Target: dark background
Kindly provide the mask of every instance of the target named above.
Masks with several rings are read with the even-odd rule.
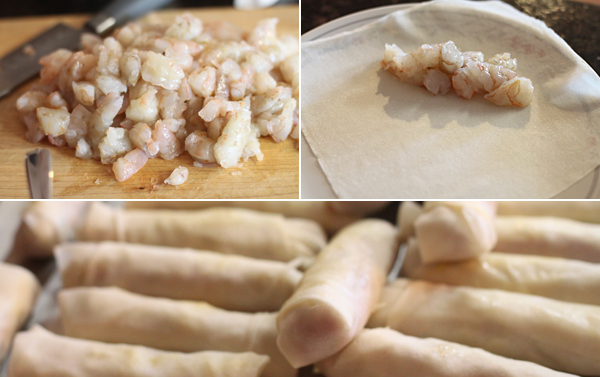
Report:
[[[559,35],[583,58],[588,62],[596,72],[600,75],[600,6],[596,5],[565,0],[502,0],[527,14],[543,21]],[[380,6],[414,2],[403,0],[301,0],[302,6],[301,32],[305,33],[316,27],[334,19],[359,11]],[[596,1],[600,4],[600,0],[589,0]]]
[[[17,17],[37,15],[65,14],[84,13],[95,13],[111,2],[106,0],[0,0],[0,18],[9,17]],[[175,0],[166,8],[187,8],[229,6],[233,5],[233,0]],[[277,4],[290,3],[298,3],[298,0],[282,0]]]

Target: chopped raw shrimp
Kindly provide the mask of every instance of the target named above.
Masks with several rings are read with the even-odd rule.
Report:
[[[66,131],[64,135],[66,140],[70,147],[75,147],[80,139],[86,135],[88,131],[88,123],[91,117],[92,113],[85,108],[85,107],[81,105],[77,105],[71,114],[69,124]]]
[[[112,92],[107,95],[104,98],[99,104],[97,109],[92,115],[90,121],[90,125],[99,130],[105,131],[109,127],[112,125],[114,119],[118,113],[122,106],[124,98],[116,93]]]
[[[424,86],[431,92],[435,94],[440,93],[445,94],[449,89],[451,80],[451,85],[459,96],[470,99],[477,92],[487,92],[485,98],[498,105],[509,105],[521,107],[527,106],[532,100],[533,87],[530,80],[518,77],[516,73],[517,61],[508,53],[498,54],[484,62],[484,53],[471,51],[461,52],[452,41],[437,45],[424,45],[409,54],[403,52],[398,46],[386,44],[382,67],[397,76],[401,81]],[[256,122],[264,133],[264,124],[260,120]]]
[[[199,113],[199,115],[204,121],[209,122],[213,120],[218,117],[229,116],[240,109],[242,105],[242,103],[238,101],[228,101],[216,98],[214,98],[209,100]]]
[[[189,173],[188,169],[185,167],[180,166],[174,170],[171,174],[164,182],[165,183],[171,185],[178,185],[182,184],[187,180]]]
[[[131,85],[136,85],[139,79],[141,71],[141,59],[134,49],[134,51],[126,51],[120,59],[119,64],[121,75],[121,79],[125,81],[126,84]]]
[[[166,92],[160,96],[159,103],[160,117],[163,119],[170,119],[181,118],[186,106],[184,103],[179,100],[179,96],[177,92]]]
[[[114,162],[116,158],[128,152],[132,149],[132,144],[128,136],[128,131],[122,128],[110,127],[107,131],[105,136],[101,141],[98,146],[102,163],[106,164]]]
[[[76,99],[80,103],[85,106],[93,106],[95,99],[95,86],[91,83],[83,81],[81,82],[77,82],[73,81],[72,86],[73,91]]]
[[[157,141],[159,148],[159,154],[163,159],[170,160],[176,157],[182,153],[184,149],[182,144],[176,137],[173,132],[171,132],[163,121],[160,120],[156,122],[154,130],[152,134],[153,139]]]
[[[36,112],[31,111],[24,115],[24,121],[28,129],[26,133],[26,139],[33,143],[37,143],[47,136],[42,130]]]
[[[153,158],[157,156],[159,151],[159,143],[152,138],[152,130],[147,124],[143,123],[136,123],[129,132],[129,137],[132,143],[135,147],[140,149],[144,151],[148,156],[148,157]]]
[[[50,135],[56,137],[64,134],[67,129],[70,119],[70,115],[68,111],[64,108],[52,109],[44,107],[40,107],[36,109],[37,117],[39,121],[41,130],[47,135]]]
[[[64,49],[59,49],[54,52],[41,58],[39,62],[43,67],[40,73],[42,83],[47,83],[51,82],[54,78],[58,76],[62,67],[67,61],[73,53],[71,51]]]
[[[299,74],[300,70],[299,61],[299,55],[291,55],[282,62],[281,66],[281,70],[284,80],[288,83],[292,85],[294,98],[297,100],[299,99]]]
[[[170,37],[179,39],[184,40],[190,40],[195,38],[201,34],[203,29],[201,21],[197,18],[193,17],[190,13],[186,12],[186,13],[176,17],[175,21],[167,30],[165,34]]]
[[[89,145],[85,140],[84,138],[80,138],[76,145],[76,156],[83,159],[88,159],[92,158],[92,151]]]
[[[255,156],[258,161],[262,161],[264,155],[261,151],[260,147],[260,143],[256,132],[251,132],[242,154],[242,158],[249,159],[247,158]]]
[[[44,106],[47,93],[42,91],[32,90],[34,91],[29,91],[20,96],[17,101],[16,106],[18,111],[24,113],[30,112],[41,106]]]
[[[246,145],[253,131],[250,126],[251,116],[250,110],[242,108],[233,115],[223,130],[214,147],[214,153],[216,161],[224,168],[236,167],[243,154]]]
[[[214,149],[215,141],[207,136],[206,132],[199,131],[195,131],[186,137],[185,142],[185,148],[188,153],[196,160],[202,163],[212,163],[216,161],[214,155]]]
[[[101,75],[96,78],[96,86],[100,91],[106,95],[111,92],[116,92],[114,93],[121,94],[127,92],[127,86],[119,79],[113,76],[109,75]]]
[[[123,157],[120,158],[113,164],[112,169],[114,173],[116,178],[118,182],[123,182],[128,179],[136,173],[147,163],[148,159],[145,153],[141,150],[136,148],[128,153]]]
[[[521,77],[516,77],[505,82],[496,89],[483,97],[496,104],[503,106],[527,107],[532,101],[533,97],[533,86],[531,80]]]
[[[156,96],[157,91],[154,87],[150,86],[146,92],[138,98],[130,101],[129,106],[126,111],[126,117],[136,122],[153,123],[157,120],[159,111],[159,102]]]
[[[147,60],[142,65],[142,78],[146,81],[154,85],[160,86],[166,89],[173,90],[177,90],[182,80],[185,76],[185,74],[181,68],[171,59],[159,54],[149,51]]]
[[[208,66],[202,69],[198,69],[192,72],[189,77],[189,84],[192,90],[197,96],[206,97],[210,97],[214,93],[216,86],[216,68]]]

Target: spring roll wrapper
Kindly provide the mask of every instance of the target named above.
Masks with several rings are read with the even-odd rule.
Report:
[[[505,358],[480,349],[436,339],[423,339],[405,335],[391,329],[381,328],[377,329],[365,329],[345,348],[339,353],[318,363],[317,368],[328,377],[444,377],[568,377],[573,375],[559,372],[528,362]]]
[[[467,261],[450,263],[426,264],[421,263],[416,240],[410,239],[408,243],[407,253],[402,268],[402,276],[413,279],[419,279],[443,284],[510,291],[541,296],[563,301],[592,305],[600,305],[600,265],[592,263],[549,257],[518,255],[495,252]]]
[[[498,243],[495,250],[509,253],[530,254],[575,259],[592,262],[600,263],[600,224],[589,224],[567,219],[551,217],[497,217],[496,222],[496,227],[498,234]]]
[[[61,274],[64,287],[91,286],[116,286],[129,291],[150,296],[163,297],[182,300],[203,301],[223,309],[249,312],[278,311],[286,300],[290,297],[302,277],[302,273],[295,269],[293,264],[204,251],[112,242],[101,243],[69,243],[56,247],[55,254]]]
[[[18,334],[16,338],[9,366],[8,377],[116,377],[120,376],[137,377],[162,377],[166,376],[189,377],[259,377],[268,361],[268,357],[248,352],[244,353],[210,352],[184,353],[160,351],[140,346],[107,344],[99,342],[76,339],[56,335],[36,325],[32,330]]]
[[[316,202],[306,201],[224,201],[217,202],[201,201],[185,202],[181,201],[135,201],[126,203],[126,208],[135,209],[177,209],[181,210],[202,209],[213,207],[236,207],[271,213],[279,213],[287,217],[306,218],[320,223],[328,234],[332,234],[367,215],[377,211],[386,206],[390,202],[332,202],[320,201]]]
[[[0,365],[5,358],[14,335],[24,324],[31,312],[40,289],[39,283],[33,274],[24,268],[14,265],[0,262]]]
[[[546,216],[566,218],[578,221],[594,223],[600,223],[600,201],[504,201],[498,202],[498,216],[533,216],[542,217]]]
[[[389,223],[379,220],[363,220],[341,231],[319,255],[313,265],[308,269],[294,294],[284,305],[278,317],[279,333],[277,343],[282,352],[294,367],[300,367],[310,364],[332,355],[348,344],[364,326],[373,308],[376,304],[388,273],[394,261],[398,246],[396,240],[397,230]]]
[[[237,254],[257,258],[283,261],[287,262],[300,257],[312,258],[325,244],[326,236],[320,225],[310,220],[298,219],[287,219],[282,216],[235,208],[214,208],[196,211],[142,210],[126,210],[115,208],[96,202],[91,205],[79,236],[81,241],[115,241],[174,247],[186,247],[216,251],[228,254]]]
[[[233,352],[252,352],[270,357],[270,361],[262,374],[265,377],[293,377],[298,373],[285,359],[276,346],[276,313],[245,313],[222,310],[202,302],[181,301],[143,296],[125,291],[119,288],[82,287],[63,290],[58,296],[64,333],[68,336],[111,343],[123,343],[140,345],[169,351],[192,352],[210,350]]]
[[[552,369],[583,376],[600,376],[600,365],[597,358],[600,353],[600,306],[569,303],[536,296],[497,290],[489,290],[467,287],[460,287],[403,279],[398,279],[383,290],[380,302],[369,321],[368,327],[390,327],[407,335],[422,337],[431,337],[479,348],[505,357],[533,362]]]
[[[493,220],[495,216],[495,204],[491,202],[425,202],[424,211],[414,222],[415,233],[418,241],[422,259],[424,263],[433,263],[466,260],[471,259],[490,252],[496,243],[497,238]]]
[[[77,225],[83,217],[88,206],[88,202],[83,202],[71,201],[67,202],[47,201],[34,202],[25,211],[15,238],[9,261],[20,262],[28,258],[32,257],[36,258],[51,257],[53,248],[57,244],[71,240],[75,238]]]

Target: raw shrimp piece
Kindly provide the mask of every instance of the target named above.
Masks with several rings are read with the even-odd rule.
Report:
[[[278,143],[286,139],[290,133],[291,133],[294,121],[294,111],[296,108],[296,99],[291,98],[286,101],[284,106],[280,113],[274,120],[271,126],[273,131],[271,133],[274,141]]]
[[[152,137],[158,144],[160,157],[161,156],[163,159],[170,160],[180,155],[184,150],[183,146],[173,133],[169,130],[164,122],[160,120],[156,122],[154,131],[152,133]]]
[[[132,150],[132,144],[128,136],[128,131],[122,128],[110,127],[107,131],[105,136],[98,146],[102,163],[106,164],[114,162],[116,158]]]
[[[182,114],[186,107],[185,103],[179,100],[179,96],[177,92],[167,92],[160,96],[159,103],[160,116],[163,120],[170,119],[175,119],[182,118]]]
[[[84,138],[82,138],[77,141],[76,148],[76,156],[83,159],[89,159],[93,157],[93,155],[91,149],[89,145]]]
[[[159,54],[149,51],[147,60],[142,64],[142,78],[146,81],[154,85],[160,86],[169,90],[177,90],[181,84],[181,80],[185,77],[185,74],[181,68],[171,59]]]
[[[119,79],[113,76],[109,75],[101,75],[96,78],[96,86],[102,93],[107,94],[111,92],[114,92],[120,95],[121,94],[127,91],[127,86]]]
[[[83,81],[81,82],[77,82],[73,81],[72,86],[73,91],[76,99],[80,103],[85,106],[92,106],[95,101],[95,89],[94,85],[88,82]]]
[[[70,147],[74,147],[80,139],[86,135],[88,131],[88,123],[91,117],[92,113],[85,108],[85,107],[81,105],[77,105],[71,114],[70,121],[64,136]]]
[[[505,82],[493,91],[483,97],[497,105],[506,106],[527,107],[532,101],[534,88],[531,80],[521,77],[516,77]]]
[[[45,99],[45,105],[50,108],[56,109],[63,108],[68,109],[68,107],[67,103],[57,90],[47,96]]]
[[[141,149],[146,153],[148,157],[153,158],[157,156],[159,151],[159,144],[152,137],[152,130],[147,124],[143,123],[136,123],[129,132],[129,137],[133,145],[137,148]]]
[[[291,84],[294,91],[293,94],[295,99],[298,100],[299,96],[299,73],[300,69],[299,62],[299,55],[292,55],[284,60],[281,65],[281,71],[284,79],[287,83]]]
[[[39,62],[43,67],[40,73],[41,80],[43,84],[49,83],[59,74],[62,67],[73,54],[71,51],[64,49],[59,49],[54,52],[41,58]]]
[[[202,22],[197,18],[193,17],[190,13],[186,12],[180,16],[177,16],[174,23],[168,28],[165,34],[170,37],[179,39],[184,40],[190,40],[195,38],[201,34],[202,30]]]
[[[258,139],[258,136],[256,132],[251,132],[251,133],[244,149],[242,156],[245,159],[255,156],[258,161],[262,161],[264,156],[260,148],[260,143]]]
[[[242,107],[243,103],[236,101],[228,101],[216,98],[214,98],[209,100],[206,104],[198,114],[204,121],[209,122],[213,120],[218,117],[230,116],[237,111]]]
[[[64,108],[55,109],[51,109],[44,107],[39,107],[36,111],[38,120],[39,120],[42,131],[47,135],[55,136],[59,136],[65,133],[69,124],[70,120],[70,115],[68,111]]]
[[[126,111],[126,117],[136,122],[141,122],[151,124],[155,122],[158,118],[159,108],[159,102],[156,96],[157,90],[151,85],[146,92],[138,98],[131,100],[129,106]]]
[[[493,57],[487,60],[487,62],[492,64],[495,65],[501,66],[510,70],[515,71],[517,70],[517,59],[515,58],[511,58],[511,54],[504,52],[506,53],[498,54],[494,55]]]
[[[47,93],[42,91],[32,90],[34,91],[29,91],[23,94],[17,101],[16,106],[18,111],[24,113],[35,111],[39,107],[44,106]]]
[[[121,78],[126,83],[130,85],[135,85],[139,79],[141,71],[141,61],[139,55],[133,51],[128,51],[124,53],[119,62],[119,65],[121,73]]]
[[[174,186],[182,184],[187,180],[189,173],[188,169],[184,167],[180,166],[174,170],[171,174],[164,182],[165,183],[170,185],[174,185]]]
[[[185,148],[188,153],[197,161],[204,163],[212,163],[216,161],[214,155],[214,149],[215,141],[207,136],[206,132],[199,131],[195,131],[186,137],[185,144]]]
[[[436,70],[429,70],[424,78],[424,85],[428,90],[434,94],[439,94],[437,93],[445,94],[448,92],[451,86],[451,81],[448,76],[440,71]]]
[[[224,168],[236,167],[243,153],[252,131],[250,127],[251,115],[250,110],[242,108],[233,115],[223,130],[214,147],[214,153],[216,161]]]
[[[148,160],[147,155],[140,149],[136,148],[124,156],[120,158],[113,164],[112,169],[118,182],[122,182],[128,179],[136,173],[145,165]]]

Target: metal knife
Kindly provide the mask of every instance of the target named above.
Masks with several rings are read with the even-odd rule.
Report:
[[[19,47],[7,55],[0,59],[0,98],[4,97],[21,84],[38,74],[41,68],[38,62],[40,58],[59,48],[74,50],[79,47],[81,34],[85,32],[94,33],[100,36],[105,36],[117,27],[152,10],[161,8],[173,0],[115,0],[88,21],[82,30],[75,29],[61,23],[37,36]]]

